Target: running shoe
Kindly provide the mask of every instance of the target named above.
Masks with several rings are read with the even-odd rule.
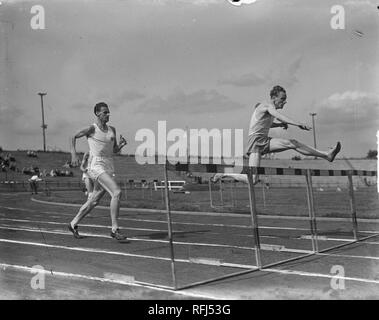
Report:
[[[78,226],[76,226],[73,228],[71,224],[71,222],[68,226],[69,231],[71,231],[76,239],[80,239],[83,238],[79,235],[78,230]]]
[[[119,241],[126,240],[127,238],[126,236],[121,233],[119,229],[115,229],[117,230],[115,232],[111,231],[111,234],[110,234],[112,238],[114,238]]]

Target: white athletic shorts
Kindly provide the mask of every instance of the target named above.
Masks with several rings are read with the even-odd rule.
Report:
[[[105,172],[109,174],[110,176],[114,176],[114,169],[113,158],[97,157],[93,156],[91,160],[90,165],[89,163],[87,174],[88,172],[89,177],[95,181],[96,181],[101,174]]]
[[[252,153],[255,153],[259,151],[262,155],[270,152],[270,143],[271,137],[254,135],[250,135],[248,138],[248,142],[246,150],[246,154],[249,155]]]

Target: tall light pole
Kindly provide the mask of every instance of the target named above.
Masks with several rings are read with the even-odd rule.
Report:
[[[313,132],[314,144],[314,148],[317,149],[316,140],[315,122],[314,117],[318,114],[314,113],[310,113],[310,114],[312,118],[312,126]],[[316,156],[315,159],[317,158]]]
[[[46,139],[45,130],[47,129],[47,125],[45,123],[44,114],[43,97],[44,96],[48,94],[46,93],[38,93],[39,96],[40,94],[41,101],[42,119],[42,127],[41,125],[43,132],[43,151],[46,152]]]

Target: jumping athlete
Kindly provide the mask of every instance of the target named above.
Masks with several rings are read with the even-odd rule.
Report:
[[[321,151],[311,147],[293,139],[272,138],[268,136],[269,128],[281,127],[287,129],[289,125],[296,126],[303,130],[309,131],[311,127],[291,119],[283,115],[276,110],[283,108],[286,103],[287,97],[285,89],[280,86],[274,86],[270,93],[271,102],[258,103],[254,108],[249,127],[248,142],[246,153],[249,158],[249,166],[260,167],[261,156],[267,153],[274,153],[289,150],[294,150],[306,156],[313,156],[322,158],[332,162],[341,149],[341,145],[338,141],[336,146],[329,151]],[[253,184],[259,183],[258,173],[253,176]],[[275,118],[280,122],[273,122]]]
[[[119,144],[117,144],[115,128],[107,125],[110,115],[108,104],[101,102],[94,106],[94,112],[97,118],[95,123],[77,133],[72,139],[72,157],[71,162],[73,166],[78,166],[79,162],[76,151],[76,140],[82,137],[86,137],[89,145],[90,155],[90,159],[87,173],[94,182],[94,189],[92,194],[81,208],[76,216],[71,222],[68,227],[73,234],[75,238],[81,238],[78,231],[78,225],[83,218],[95,207],[106,192],[111,196],[110,211],[112,225],[111,236],[117,240],[126,240],[126,236],[121,233],[118,226],[118,221],[120,202],[121,191],[114,177],[113,153],[119,153],[122,148],[127,144],[126,140],[120,135],[120,139]]]

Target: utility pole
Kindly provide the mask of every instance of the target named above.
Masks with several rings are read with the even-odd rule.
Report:
[[[314,117],[318,114],[314,113],[310,113],[310,114],[312,118],[312,124],[313,134],[314,144],[314,148],[317,149],[316,140],[315,122]],[[316,156],[315,159],[317,158]]]
[[[45,130],[47,129],[47,125],[45,123],[44,114],[43,97],[44,96],[48,94],[46,93],[38,93],[39,96],[40,94],[41,101],[42,119],[42,127],[41,125],[43,132],[43,151],[46,152],[46,139]]]

